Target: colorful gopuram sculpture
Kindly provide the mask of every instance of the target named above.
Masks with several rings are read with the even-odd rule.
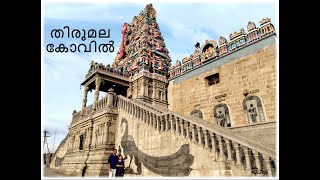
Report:
[[[122,30],[122,40],[120,49],[117,54],[116,59],[112,65],[112,68],[116,69],[122,72],[127,72],[133,75],[141,71],[148,71],[153,73],[157,73],[161,75],[167,76],[171,60],[170,59],[168,50],[164,44],[164,40],[160,33],[158,25],[156,21],[156,12],[152,6],[152,4],[148,4],[145,9],[139,15],[134,17],[132,22],[130,24],[124,23]]]

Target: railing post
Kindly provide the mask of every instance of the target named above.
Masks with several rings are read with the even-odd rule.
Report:
[[[156,114],[156,129],[160,131],[160,123],[161,123],[159,118]]]
[[[217,137],[219,145],[219,153],[220,151],[219,157],[221,160],[225,160],[224,150],[223,147],[222,136],[218,135]]]
[[[168,119],[168,115],[163,116],[165,117],[166,126],[165,127],[165,131],[168,131],[169,129],[169,123],[170,123]]]
[[[273,173],[271,163],[271,158],[269,156],[265,155],[263,155],[264,161],[265,161],[268,174],[269,177],[272,177],[273,175]]]
[[[251,164],[250,156],[249,152],[250,154],[250,149],[248,147],[244,147],[244,151],[246,164],[246,170],[251,172]]]
[[[153,114],[153,125],[154,129],[156,129],[157,123],[157,119],[155,114]]]
[[[184,127],[184,120],[182,119],[180,119],[180,134],[184,137],[185,136]]]
[[[210,136],[211,140],[212,148],[211,152],[214,154],[215,160],[217,160],[217,147],[215,138],[215,134],[211,132],[210,131]]]
[[[193,143],[196,143],[196,139],[195,128],[195,124],[192,124],[191,122],[190,127],[191,125],[192,135],[192,139]]]
[[[208,131],[204,129],[203,131],[204,135],[205,144],[205,148],[208,149],[209,148],[208,137]]]
[[[198,144],[202,147],[203,147],[202,140],[201,127],[197,126],[198,138]]]
[[[232,160],[231,147],[231,143],[229,139],[224,138],[225,142],[226,142],[227,150],[227,160],[230,161]]]
[[[179,132],[179,128],[180,130],[179,125],[179,118],[177,117],[175,117],[175,130],[177,131],[175,131],[178,135]]]
[[[237,160],[236,164],[238,165],[242,165],[240,153],[240,144],[236,143],[232,143],[234,144],[234,147],[236,151],[236,162]]]
[[[174,120],[171,114],[169,114],[170,126],[171,133],[172,132],[174,132],[174,121],[173,123]]]
[[[262,167],[260,159],[260,155],[259,152],[255,151],[252,151],[253,154],[255,159],[256,167],[258,171],[259,172],[255,175],[260,176],[262,176],[262,172],[261,174],[262,170]]]
[[[189,122],[187,121],[185,121],[186,131],[186,137],[189,141],[190,139],[190,135]]]
[[[149,123],[148,123],[151,128],[153,125],[152,113],[150,111],[149,113]]]
[[[161,131],[164,131],[165,127],[164,128],[165,124],[165,121],[163,116],[158,117],[160,118],[161,126]]]

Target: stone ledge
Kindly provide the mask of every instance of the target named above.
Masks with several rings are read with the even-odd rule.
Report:
[[[222,56],[216,59],[207,61],[202,66],[196,67],[193,69],[185,73],[174,78],[169,80],[170,81],[168,82],[173,81],[173,85],[174,84],[180,83],[194,77],[201,75],[201,74],[211,70],[219,67],[225,64],[238,59],[244,56],[246,56],[255,53],[264,48],[271,45],[275,44],[276,40],[276,34],[272,34],[268,36],[249,44],[249,45],[240,48],[224,56]]]
[[[249,124],[238,126],[229,127],[228,129],[235,130],[233,129],[237,129],[251,127],[265,125],[276,126],[276,121],[270,121],[266,122],[263,122],[251,124]]]

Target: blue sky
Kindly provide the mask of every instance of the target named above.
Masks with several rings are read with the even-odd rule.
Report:
[[[85,75],[88,70],[90,61],[93,60],[107,64],[111,64],[113,60],[121,42],[121,29],[124,22],[131,23],[133,17],[139,14],[150,1],[146,3],[88,3],[46,3],[43,8],[43,45],[42,88],[43,92],[42,99],[43,111],[42,118],[43,128],[48,130],[51,134],[48,140],[51,151],[52,149],[54,133],[56,129],[55,149],[57,148],[61,141],[67,134],[72,115],[74,109],[78,111],[81,109],[83,93],[83,88],[80,89],[80,84],[84,79]],[[270,2],[258,3],[247,2],[239,3],[164,3],[152,2],[153,6],[157,12],[157,21],[169,52],[172,62],[180,60],[194,52],[194,44],[198,43],[203,44],[206,39],[212,39],[218,42],[220,35],[225,36],[229,41],[229,34],[242,28],[246,29],[248,21],[252,21],[258,26],[261,19],[269,16],[278,33],[277,10],[276,4]],[[93,29],[97,30],[102,29],[111,29],[110,39],[105,39],[106,41],[113,40],[115,49],[114,53],[76,53],[48,53],[45,46],[50,43],[59,44],[84,43],[88,44],[90,41],[82,41],[78,39],[51,39],[50,34],[52,29],[61,29],[66,25],[73,29]],[[91,104],[93,100],[93,92],[88,94],[88,100],[87,105]],[[100,97],[105,95],[100,93]]]

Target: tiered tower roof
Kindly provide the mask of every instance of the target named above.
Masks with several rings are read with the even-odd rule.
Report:
[[[169,52],[165,45],[164,40],[161,34],[158,24],[156,20],[156,12],[152,5],[153,4],[148,4],[142,12],[138,16],[134,16],[131,23],[124,23],[122,30],[122,39],[119,51],[117,53],[115,60],[112,65],[112,68],[116,69],[119,71],[126,72],[134,75],[135,74],[142,70],[147,71],[165,76],[167,76],[171,60],[169,56]]]

